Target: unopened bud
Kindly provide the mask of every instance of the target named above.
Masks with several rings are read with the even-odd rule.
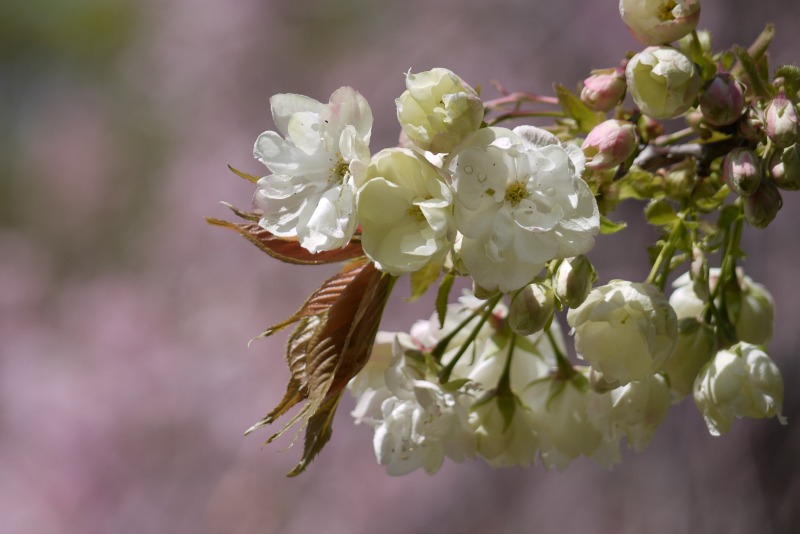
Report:
[[[708,123],[714,126],[723,126],[731,124],[740,117],[744,108],[744,86],[730,74],[724,73],[715,76],[700,95],[699,102],[703,116]]]
[[[624,71],[624,65],[618,68],[592,71],[591,76],[584,80],[584,86],[581,92],[580,98],[589,107],[597,111],[607,112],[612,109],[621,102],[625,95],[627,88]]]
[[[666,373],[670,380],[670,388],[676,401],[691,393],[695,378],[701,369],[713,356],[717,350],[717,339],[713,328],[707,325],[699,323],[695,318],[684,318],[679,321],[678,328],[678,337],[675,349],[663,366],[662,371]]]
[[[666,188],[667,195],[673,198],[681,199],[689,196],[694,189],[697,179],[697,170],[695,160],[691,158],[687,158],[665,169],[663,173],[656,174],[663,174]]]
[[[623,21],[637,40],[646,45],[656,45],[665,44],[675,41],[688,34],[696,28],[700,14],[700,0],[683,0],[670,2],[641,0],[620,0],[619,9]]]
[[[759,186],[762,176],[760,162],[758,158],[753,151],[747,148],[736,148],[726,155],[723,162],[723,177],[730,188],[737,194],[741,196],[749,196],[755,193]]]
[[[633,123],[611,119],[595,126],[590,132],[582,145],[582,149],[588,160],[585,167],[594,170],[607,170],[615,167],[626,160],[634,151],[637,146],[636,129]]]
[[[547,326],[552,319],[555,308],[555,300],[553,291],[550,287],[537,284],[530,284],[517,293],[511,302],[508,313],[508,325],[515,334],[526,336],[540,331]]]
[[[798,117],[797,112],[792,102],[788,100],[783,93],[779,93],[770,103],[765,112],[765,130],[768,137],[780,148],[785,148],[797,142],[798,138]]]
[[[693,63],[685,54],[671,47],[661,46],[659,47],[649,47],[633,57],[629,62],[626,69],[626,78],[632,98],[644,114],[659,119],[673,118],[686,112],[694,104],[700,85],[700,77]]]
[[[751,226],[758,228],[766,228],[775,217],[782,206],[782,198],[775,184],[770,180],[762,180],[760,185],[754,194],[744,199],[744,214],[746,219]]]
[[[770,173],[775,184],[780,188],[786,190],[800,190],[800,146],[796,144],[775,153],[770,162]]]
[[[556,294],[563,304],[571,308],[575,308],[581,305],[585,300],[592,288],[592,286],[596,279],[596,273],[593,266],[586,256],[580,255],[562,262],[557,271],[555,279],[555,288]]]

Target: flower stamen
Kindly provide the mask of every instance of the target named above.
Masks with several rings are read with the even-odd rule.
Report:
[[[524,199],[528,198],[530,194],[524,183],[520,181],[516,181],[508,186],[505,193],[504,200],[514,207],[520,203]]]

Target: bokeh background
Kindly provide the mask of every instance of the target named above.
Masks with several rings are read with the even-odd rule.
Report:
[[[247,209],[254,187],[226,171],[226,163],[260,175],[250,150],[257,134],[272,127],[267,98],[280,91],[306,94],[324,101],[339,85],[352,85],[368,98],[375,115],[372,150],[395,145],[398,133],[393,100],[403,90],[403,72],[447,66],[492,97],[491,80],[498,79],[510,89],[549,93],[554,80],[574,88],[591,68],[614,66],[627,50],[640,49],[618,18],[617,1],[319,0],[3,0],[0,7],[0,533],[345,533],[792,532],[800,523],[800,365],[800,270],[800,193],[787,193],[780,217],[765,231],[746,230],[747,271],[776,295],[776,335],[769,350],[785,375],[787,428],[771,421],[739,421],[725,439],[711,438],[690,400],[674,408],[646,453],[631,453],[611,472],[579,459],[561,474],[534,468],[495,471],[478,461],[446,466],[433,478],[419,472],[389,479],[373,459],[370,428],[353,426],[347,396],[337,415],[333,440],[304,476],[283,478],[301,454],[285,440],[261,449],[267,431],[244,439],[241,433],[279,401],[287,376],[282,355],[285,335],[247,345],[248,340],[298,307],[309,292],[331,273],[331,268],[290,268],[270,259],[232,233],[205,225],[204,216],[228,217],[222,199]],[[713,30],[716,48],[750,43],[769,20],[777,23],[773,64],[800,62],[800,4],[793,1],[704,0],[700,26]],[[655,234],[641,223],[640,204],[620,207],[633,228],[601,239],[592,255],[603,281],[613,278],[643,279],[648,273],[644,246]],[[431,313],[430,300],[409,306],[395,300],[384,327],[402,330]]]

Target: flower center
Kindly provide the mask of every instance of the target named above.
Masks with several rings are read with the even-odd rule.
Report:
[[[524,199],[528,198],[530,194],[526,188],[524,183],[519,181],[515,181],[507,187],[504,198],[504,200],[514,207],[520,203]]]
[[[420,207],[416,205],[413,205],[407,209],[406,213],[413,218],[418,222],[423,222],[426,220],[424,215]]]
[[[677,3],[675,0],[668,0],[660,5],[658,13],[658,19],[661,21],[669,21],[674,20],[673,9],[676,7]]]
[[[331,177],[329,181],[335,181],[340,183],[344,181],[344,177],[349,171],[349,164],[344,161],[341,154],[337,154],[337,161],[334,165],[331,170]]]

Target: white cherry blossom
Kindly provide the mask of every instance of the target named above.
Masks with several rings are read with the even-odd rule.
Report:
[[[455,213],[457,229],[463,234],[461,257],[471,276],[479,286],[487,290],[514,291],[529,283],[551,259],[572,257],[588,251],[594,244],[594,237],[599,231],[599,211],[589,186],[580,177],[586,160],[578,146],[563,145],[549,132],[528,125],[512,130],[496,127],[483,128],[467,139],[449,159],[448,167],[453,176],[456,193]]]
[[[333,93],[328,104],[323,104],[309,97],[292,94],[277,94],[270,99],[273,118],[278,132],[268,131],[259,135],[254,147],[254,156],[272,172],[260,179],[253,203],[262,213],[259,225],[279,237],[297,237],[302,247],[312,252],[331,250],[342,247],[350,241],[356,226],[355,192],[363,180],[370,157],[368,148],[372,124],[372,113],[366,100],[351,87],[342,87]]]

